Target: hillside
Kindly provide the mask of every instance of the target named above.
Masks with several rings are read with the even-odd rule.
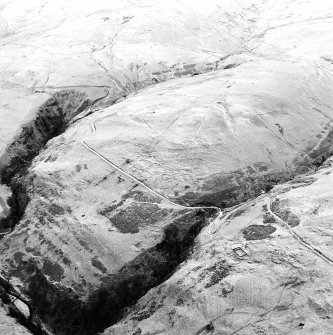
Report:
[[[330,202],[331,198],[331,157],[333,153],[333,15],[333,5],[328,1],[297,0],[177,1],[134,1],[98,0],[93,2],[72,0],[44,1],[3,0],[0,5],[0,98],[0,178],[0,285],[3,304],[0,311],[7,319],[6,310],[12,310],[14,328],[5,331],[10,335],[26,331],[19,323],[34,334],[74,335],[119,334],[332,334],[331,267],[333,260],[330,249],[332,239]]]

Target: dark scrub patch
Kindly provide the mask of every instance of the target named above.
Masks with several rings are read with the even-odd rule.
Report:
[[[123,195],[123,199],[132,198],[136,201],[141,202],[150,202],[159,203],[161,202],[161,198],[152,195],[146,192],[140,191],[129,191],[124,197]]]
[[[276,219],[272,214],[268,213],[264,213],[263,218],[263,223],[266,224],[272,223],[276,223]]]
[[[16,252],[13,257],[15,261],[15,262],[20,263],[23,261],[23,258],[25,254],[21,252]]]
[[[140,310],[137,310],[135,314],[132,318],[132,320],[141,321],[148,318],[153,315],[156,311],[162,307],[163,307],[163,302],[156,303],[158,302],[154,300],[149,302],[149,305],[145,306],[145,308],[141,308]]]
[[[207,324],[196,332],[194,335],[201,335],[206,334],[213,333],[215,329],[213,323],[211,322]]]
[[[49,213],[47,211],[43,210],[37,210],[36,213],[36,217],[38,218],[38,222],[42,225],[47,225],[49,223],[53,223],[54,225],[55,221],[54,216],[49,215]]]
[[[238,65],[242,65],[238,63],[234,63],[226,65],[223,69],[228,70],[226,69],[230,69],[240,66]]]
[[[251,225],[243,229],[243,235],[246,240],[260,240],[269,238],[271,234],[275,232],[276,228],[270,225]]]
[[[310,152],[309,155],[310,158],[319,162],[317,163],[322,163],[325,159],[333,154],[333,129],[330,129],[326,137],[326,138],[323,139],[318,147]]]
[[[43,255],[39,252],[40,251],[33,249],[35,248],[26,247],[25,250],[26,252],[32,254],[32,255],[38,257]]]
[[[186,205],[191,205],[205,202],[223,208],[231,207],[254,198],[263,193],[270,191],[275,185],[289,181],[296,175],[310,171],[315,167],[321,166],[327,157],[333,154],[333,129],[317,150],[313,150],[309,155],[304,154],[294,159],[292,165],[288,170],[272,171],[272,167],[265,162],[260,162],[244,168],[227,173],[214,174],[203,180],[201,188],[183,194],[175,199],[181,204]],[[313,178],[306,178],[306,183],[311,183]]]
[[[57,204],[54,204],[54,203],[50,205],[48,209],[50,214],[56,216],[60,215],[64,215],[66,212],[71,213],[71,209],[68,207],[64,208]]]
[[[275,185],[281,182],[285,182],[295,175],[289,171],[269,172],[270,167],[263,162],[247,167],[243,169],[237,170],[231,173],[219,174],[213,175],[204,180],[202,187],[194,192],[188,192],[176,199],[181,204],[187,204],[208,203],[223,208],[232,207],[255,197],[256,197],[264,192],[268,192]]]
[[[306,186],[310,185],[316,181],[318,180],[314,177],[310,177],[306,176],[306,177],[301,176],[303,177],[298,177],[289,182],[293,185],[299,185],[300,183],[300,187]]]
[[[155,205],[147,204],[133,203],[110,218],[110,220],[117,229],[122,233],[138,233],[141,227],[143,227],[154,224],[166,217],[170,210],[166,209],[160,209],[158,205],[154,204]]]
[[[333,152],[332,146],[333,142],[333,129],[331,129],[325,138],[321,141],[319,145],[314,148],[310,147],[306,149],[306,152],[310,152],[308,155],[310,163],[309,166],[317,170],[324,165],[327,159],[332,156]]]
[[[96,257],[94,257],[91,261],[91,263],[94,267],[98,269],[103,273],[107,273],[107,269],[100,260]]]
[[[118,203],[114,205],[110,205],[100,210],[98,210],[98,214],[104,216],[108,217],[117,209],[122,206],[125,202],[124,198],[123,200],[122,200]]]
[[[289,209],[284,207],[287,205],[288,201],[280,201],[277,197],[272,203],[272,209],[273,213],[283,220],[285,222],[292,228],[298,226],[300,223],[300,218]]]
[[[205,286],[205,288],[208,288],[218,283],[223,279],[228,276],[230,272],[231,266],[227,264],[225,260],[222,261],[222,262],[215,264],[207,269],[205,270],[210,273],[211,273],[211,275],[209,281]]]
[[[55,281],[60,282],[64,273],[64,272],[61,266],[56,263],[54,263],[48,259],[44,259],[43,264],[42,270],[44,274],[50,277],[52,281]]]
[[[227,297],[229,294],[233,292],[234,288],[233,286],[229,287],[226,287],[228,288],[224,287],[222,288],[222,292],[221,292],[223,297]]]
[[[68,266],[72,263],[70,260],[71,259],[68,259],[65,255],[62,260],[65,265]]]
[[[85,241],[79,238],[77,239],[80,245],[86,250],[90,252],[93,252],[93,249],[90,248],[89,244]]]

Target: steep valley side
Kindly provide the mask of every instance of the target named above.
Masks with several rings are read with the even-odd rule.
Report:
[[[333,2],[328,0],[244,0],[172,1],[154,0],[42,1],[4,0],[0,7],[0,119],[0,333],[33,335],[221,335],[284,335],[333,334],[332,231],[333,79],[332,24]]]
[[[163,283],[188,256],[193,246],[196,237],[204,226],[216,215],[216,210],[203,209],[214,203],[223,208],[258,196],[264,189],[267,193],[275,184],[290,179],[301,170],[317,168],[331,153],[330,145],[325,144],[325,150],[312,155],[312,160],[298,166],[293,173],[289,171],[255,176],[245,182],[253,186],[253,190],[247,188],[248,194],[244,198],[242,187],[236,185],[231,192],[217,196],[213,193],[198,204],[193,202],[187,209],[182,207],[173,220],[169,220],[163,228],[163,238],[153,246],[144,250],[114,273],[104,274],[100,285],[91,290],[86,298],[70,288],[50,280],[50,272],[46,275],[45,261],[42,267],[35,257],[27,258],[23,253],[17,252],[13,255],[15,260],[7,271],[8,276],[20,278],[23,283],[22,290],[29,299],[36,314],[54,334],[81,334],[92,335],[105,329],[121,319],[125,311],[134,304],[151,289]],[[9,229],[14,232],[30,224],[24,217],[26,209],[31,199],[38,197],[39,191],[34,189],[38,175],[33,170],[32,162],[38,163],[39,156],[44,157],[48,141],[58,136],[66,130],[66,126],[73,118],[89,107],[90,103],[86,96],[72,91],[66,91],[57,94],[42,106],[35,120],[23,128],[22,132],[6,151],[7,163],[1,170],[2,181],[12,188],[12,194],[8,202],[11,210],[9,216],[1,220],[2,230]],[[46,329],[33,319],[31,328],[35,334],[46,334]],[[204,208],[191,210],[191,205]],[[50,267],[57,271],[56,266],[49,262]],[[329,135],[325,143],[331,141]],[[147,200],[157,202],[156,198]],[[45,257],[37,254],[41,260]],[[135,197],[132,193],[128,198]],[[20,226],[21,220],[25,224]],[[77,124],[70,126],[76,128]]]

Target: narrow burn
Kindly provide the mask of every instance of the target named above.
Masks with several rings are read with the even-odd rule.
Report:
[[[11,188],[11,194],[7,201],[9,208],[9,212],[7,216],[0,219],[0,232],[5,232],[12,231],[16,225],[20,222],[24,215],[27,206],[30,201],[29,192],[29,188],[32,183],[33,176],[28,176],[28,170],[33,160],[44,148],[48,141],[64,132],[70,120],[89,106],[91,103],[86,94],[77,92],[73,90],[68,90],[55,93],[45,104],[43,104],[39,109],[35,118],[23,127],[20,133],[6,149],[5,153],[1,156],[0,178],[0,182]],[[36,335],[43,335],[47,333],[39,319],[35,314],[31,319],[26,319],[16,313],[14,308],[13,315],[19,322]],[[43,267],[44,271],[57,280],[61,280],[62,270],[57,264],[50,264],[46,262]]]
[[[13,229],[20,221],[30,200],[28,188],[33,182],[27,176],[28,170],[33,160],[45,146],[48,141],[64,132],[70,120],[85,109],[90,105],[90,101],[84,93],[80,93],[73,90],[67,90],[56,93],[40,107],[35,118],[27,124],[23,126],[21,132],[7,148],[1,159],[4,163],[0,169],[0,182],[10,187],[12,193],[7,202],[10,208],[9,214],[4,218],[0,218],[0,230]]]
[[[179,264],[185,260],[192,248],[194,240],[206,222],[207,213],[200,211],[192,211],[183,214],[165,228],[163,240],[155,246],[145,251],[123,267],[115,274],[105,276],[102,286],[91,294],[84,303],[71,289],[66,289],[50,282],[36,264],[32,264],[26,275],[29,279],[30,284],[28,293],[35,309],[40,317],[52,330],[55,335],[68,334],[92,335],[102,331],[121,319],[125,310],[134,304],[152,288],[160,284],[173,274]]]

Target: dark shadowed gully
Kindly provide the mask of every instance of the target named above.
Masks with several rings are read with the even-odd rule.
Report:
[[[182,217],[176,220],[166,227],[163,241],[152,248],[147,250],[120,269],[118,273],[105,277],[103,286],[91,294],[87,301],[83,301],[70,289],[61,289],[47,280],[44,274],[32,261],[26,275],[30,277],[29,295],[33,305],[41,319],[52,329],[55,334],[79,334],[87,335],[93,334],[104,329],[120,319],[125,307],[131,306],[151,288],[159,284],[172,274],[178,265],[185,260],[192,247],[195,238],[205,223],[208,213],[200,210],[195,213],[184,213]]]
[[[64,289],[49,282],[46,277],[50,271],[54,272],[51,264],[44,264],[41,269],[32,259],[20,269],[20,275],[29,279],[30,284],[26,293],[29,298],[35,314],[56,334],[94,334],[118,320],[122,314],[123,309],[133,304],[150,289],[165,280],[186,257],[193,244],[195,238],[205,223],[207,216],[211,216],[215,210],[205,210],[190,211],[184,210],[183,215],[169,224],[165,229],[163,241],[152,248],[147,250],[125,266],[116,274],[106,276],[103,281],[105,285],[96,291],[84,302],[70,289]],[[33,176],[29,174],[29,167],[32,161],[46,145],[47,141],[63,132],[71,119],[92,104],[84,94],[73,91],[64,91],[56,94],[39,109],[35,119],[25,126],[20,134],[7,149],[2,161],[6,163],[1,168],[1,182],[11,187],[12,194],[8,201],[10,212],[8,216],[1,219],[0,224],[2,231],[11,230],[19,223],[25,212],[26,207],[29,202],[29,188],[32,184]],[[18,320],[25,325],[35,334],[46,334],[45,328],[33,318],[26,320],[21,316],[14,313]]]
[[[91,102],[84,93],[79,93],[73,90],[57,92],[44,104],[40,107],[35,118],[29,123],[22,127],[22,131],[16,138],[7,148],[5,153],[1,158],[0,182],[10,187],[12,192],[11,196],[8,201],[10,212],[6,218],[2,218],[0,222],[0,229],[11,229],[19,222],[23,215],[29,200],[28,192],[27,188],[30,183],[26,178],[28,169],[32,161],[44,147],[48,141],[62,133],[66,128],[70,120],[89,106]]]
[[[178,265],[185,260],[193,245],[195,239],[209,217],[215,214],[215,210],[184,210],[182,216],[169,223],[164,232],[164,239],[155,246],[145,251],[114,274],[105,276],[103,286],[96,290],[84,301],[70,289],[53,284],[46,277],[48,272],[58,270],[46,263],[41,269],[31,258],[22,270],[21,276],[28,278],[28,289],[25,293],[29,298],[35,314],[56,334],[91,335],[101,331],[119,320],[127,307],[131,306],[150,289],[160,284],[173,273]],[[29,202],[29,189],[32,185],[33,175],[29,173],[29,166],[50,139],[60,134],[65,130],[72,118],[89,107],[92,103],[85,94],[72,91],[58,92],[40,108],[34,120],[22,128],[22,132],[7,149],[2,159],[3,164],[0,172],[1,182],[11,187],[12,194],[8,201],[10,208],[10,214],[0,220],[0,231],[7,231],[19,223]],[[209,193],[209,182],[206,186],[205,195],[188,194],[182,199],[177,199],[182,202],[205,206],[212,204],[221,208],[228,207],[254,197],[263,191],[268,191],[273,185],[291,178],[291,174],[269,174],[259,178],[254,175],[245,176],[240,173],[225,177],[224,190],[217,193]],[[252,225],[243,231],[244,237],[249,240],[268,238],[275,228],[269,225],[263,226]],[[140,214],[140,208],[132,208],[142,222],[131,222],[130,227],[123,223],[129,220],[126,213],[120,212],[114,220],[120,229],[129,229],[135,232],[138,224],[147,224]],[[298,225],[297,217],[283,208],[282,204],[275,203],[274,209],[288,219],[288,223],[292,226]],[[36,334],[46,334],[45,329],[32,320],[20,320]],[[212,285],[220,277],[226,276],[229,270],[226,265],[216,270],[216,276],[210,280]],[[318,156],[314,152],[309,165],[324,161],[323,151],[318,149]],[[151,212],[152,220],[157,220],[165,214]],[[113,211],[111,207],[102,211],[102,215],[108,215]],[[101,266],[96,260],[92,266]],[[58,209],[53,207],[55,214]]]

